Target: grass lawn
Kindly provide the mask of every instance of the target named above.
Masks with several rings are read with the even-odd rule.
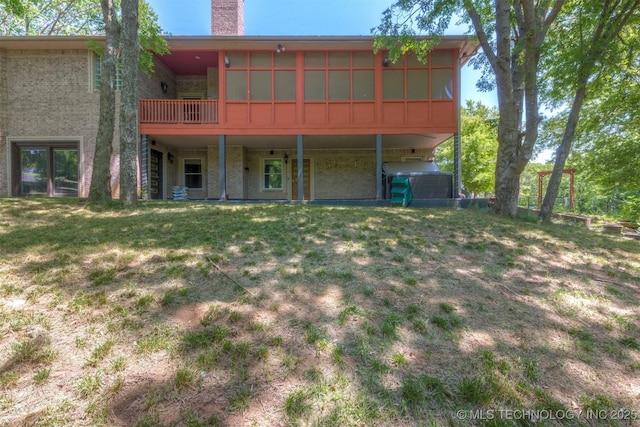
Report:
[[[127,211],[89,206],[76,199],[7,199],[0,199],[0,425],[61,426],[294,426],[639,425],[640,409],[640,242],[570,224],[543,225],[522,219],[501,218],[479,210],[412,209],[275,204],[143,203],[139,210]]]

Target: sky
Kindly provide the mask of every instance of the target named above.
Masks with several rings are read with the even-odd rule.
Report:
[[[245,0],[245,35],[311,36],[340,35],[371,35],[371,30],[380,23],[383,11],[392,4],[394,0]],[[158,15],[160,25],[164,31],[173,35],[210,35],[210,0],[147,0]],[[479,101],[488,106],[497,106],[497,97],[495,92],[486,93],[478,91],[475,86],[480,74],[471,67],[465,65],[462,69],[462,99],[463,105],[468,100]],[[463,35],[463,30],[455,31],[447,34]]]

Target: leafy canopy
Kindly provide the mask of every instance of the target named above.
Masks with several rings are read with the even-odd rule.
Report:
[[[478,193],[492,193],[495,185],[495,169],[496,155],[498,146],[497,137],[498,113],[496,108],[490,108],[479,102],[468,101],[461,111],[462,133],[462,179],[464,186],[468,191]],[[436,162],[443,171],[453,171],[453,140],[452,139],[439,146],[437,152]]]

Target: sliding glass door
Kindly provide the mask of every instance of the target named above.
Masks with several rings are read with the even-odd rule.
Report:
[[[78,151],[77,144],[69,145],[69,143],[63,144],[30,143],[17,145],[14,151],[14,164],[17,168],[15,175],[18,179],[18,185],[14,187],[20,196],[78,196]]]
[[[20,173],[21,178],[20,187],[21,195],[30,196],[48,196],[48,190],[49,171],[48,150],[45,148],[22,148],[20,151],[20,164],[21,168]]]

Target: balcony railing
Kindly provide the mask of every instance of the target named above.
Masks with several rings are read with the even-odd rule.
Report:
[[[140,103],[139,113],[140,123],[149,124],[218,124],[218,101],[214,100],[175,100],[153,99],[142,99]]]

